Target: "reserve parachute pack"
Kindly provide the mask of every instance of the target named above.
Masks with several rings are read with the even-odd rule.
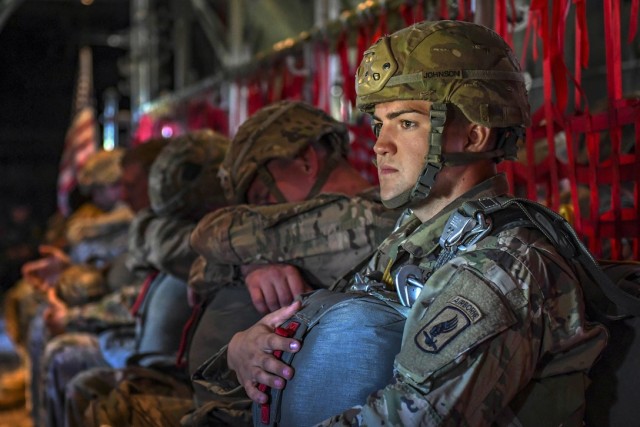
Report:
[[[398,274],[395,281],[398,297],[405,309],[363,293],[336,293],[318,291],[305,298],[303,308],[293,317],[278,328],[276,333],[306,342],[300,352],[275,354],[296,369],[296,375],[283,390],[269,390],[262,384],[260,389],[270,394],[269,404],[253,405],[254,426],[286,426],[314,424],[365,401],[368,394],[384,386],[391,380],[394,352],[389,356],[389,347],[399,350],[407,311],[420,294],[423,284],[409,276]],[[455,257],[459,252],[468,250],[485,237],[516,227],[526,227],[539,230],[574,267],[583,290],[590,319],[606,324],[611,336],[608,345],[590,373],[591,384],[588,390],[585,422],[586,426],[633,425],[635,408],[640,398],[640,371],[637,367],[640,360],[640,339],[633,338],[640,333],[640,262],[607,262],[600,265],[586,248],[567,221],[555,212],[530,200],[503,196],[466,202],[450,216],[439,242],[441,247],[436,269]],[[326,394],[314,409],[308,400],[299,398],[310,390],[341,390],[333,394],[340,403],[324,401]],[[351,370],[364,367],[364,371],[347,375],[333,372],[339,360],[348,360],[346,369]],[[321,378],[301,378],[307,370],[311,374],[322,372]],[[352,403],[343,401],[346,395],[358,395]],[[342,388],[353,386],[357,389],[344,394]],[[352,352],[348,355],[342,354],[345,346]],[[367,353],[377,361],[366,361]],[[359,360],[354,364],[351,359],[354,353]],[[331,381],[342,381],[326,388]],[[370,340],[370,347],[362,346]]]

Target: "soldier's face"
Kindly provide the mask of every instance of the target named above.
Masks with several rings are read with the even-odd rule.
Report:
[[[123,171],[121,181],[122,185],[121,192],[121,198],[134,212],[138,212],[150,205],[148,194],[148,174],[146,174],[142,165],[136,163],[132,163],[123,167]]]
[[[302,160],[297,158],[295,159],[275,159],[268,162],[267,167],[269,173],[272,177],[274,183],[284,198],[288,202],[295,202],[305,200],[314,182],[313,178],[307,172]],[[271,190],[262,180],[259,176],[256,176],[248,190],[247,197],[249,204],[261,205],[282,202],[282,200],[278,200]]]
[[[394,101],[375,105],[373,118],[378,136],[374,148],[377,160],[381,196],[383,200],[389,200],[413,188],[423,167],[428,151],[428,140],[430,132],[430,102],[411,100],[407,101]]]

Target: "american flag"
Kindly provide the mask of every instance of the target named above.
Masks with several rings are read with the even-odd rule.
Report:
[[[78,73],[71,124],[66,134],[59,172],[57,201],[60,212],[65,216],[70,215],[69,195],[77,185],[77,172],[85,163],[88,157],[97,150],[98,142],[98,135],[96,114],[93,103],[93,77],[92,52],[90,47],[82,47],[79,52],[79,60]]]

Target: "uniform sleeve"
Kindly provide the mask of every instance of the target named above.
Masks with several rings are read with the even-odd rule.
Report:
[[[238,265],[260,263],[288,262],[305,258],[343,252],[358,253],[363,250],[372,251],[393,228],[395,217],[380,213],[384,208],[378,204],[358,198],[350,199],[344,196],[332,195],[301,203],[264,206],[239,206],[214,212],[203,219],[198,225],[191,237],[191,243],[194,249],[208,261],[221,264],[225,263]]]
[[[531,324],[516,316],[513,304],[526,306],[526,300],[515,295],[508,297],[489,279],[490,275],[467,267],[447,264],[435,273],[426,284],[431,286],[414,305],[407,321],[401,350],[395,361],[395,379],[393,383],[369,396],[365,405],[353,408],[322,423],[323,426],[344,425],[391,426],[419,425],[432,426],[490,425],[498,412],[507,405],[522,386],[528,382],[535,368],[537,355],[531,335]],[[500,278],[502,287],[519,292],[505,273]]]
[[[197,255],[189,246],[189,237],[195,226],[193,222],[167,217],[159,217],[148,211],[137,216],[130,229],[129,244],[129,257],[128,264],[132,270],[143,270],[151,268],[162,271],[184,280],[188,278],[190,268]]]
[[[124,287],[117,292],[107,295],[97,302],[87,304],[71,308],[68,313],[67,318],[67,327],[69,331],[75,331],[96,332],[111,327],[134,324],[134,319],[130,313],[130,309],[140,289],[140,285],[132,285]]]

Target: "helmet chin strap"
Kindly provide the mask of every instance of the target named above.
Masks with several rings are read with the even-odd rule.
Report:
[[[431,131],[429,135],[429,150],[422,170],[414,187],[388,200],[382,200],[385,207],[393,209],[402,207],[410,203],[418,202],[427,198],[435,182],[437,175],[444,165],[442,160],[442,136],[446,119],[447,108],[445,103],[433,103],[430,111]]]
[[[341,156],[337,149],[334,149],[328,157],[323,167],[317,175],[316,180],[304,200],[308,200],[318,195],[332,172],[338,164]],[[284,203],[289,202],[279,189],[273,177],[266,166],[264,166],[258,169],[257,174],[274,197],[277,203]]]
[[[430,111],[431,129],[429,136],[429,150],[422,170],[414,187],[388,200],[383,200],[383,205],[388,208],[394,209],[418,203],[426,199],[433,187],[438,174],[444,166],[459,166],[483,160],[492,159],[498,162],[503,159],[514,160],[517,156],[517,141],[524,137],[524,130],[520,128],[514,128],[504,129],[496,143],[496,149],[489,151],[473,153],[464,152],[442,154],[444,124],[446,120],[446,103],[433,103]]]

